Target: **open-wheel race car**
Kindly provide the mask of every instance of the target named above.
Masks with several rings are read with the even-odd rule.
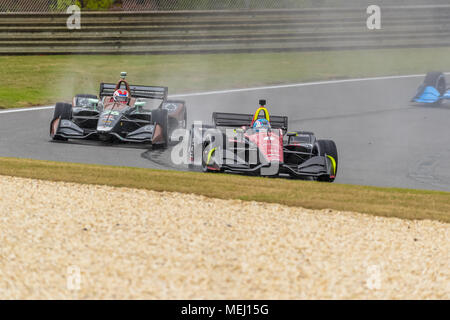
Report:
[[[312,132],[298,131],[288,131],[288,118],[284,116],[270,116],[267,109],[265,100],[260,100],[260,106],[254,114],[221,113],[217,112],[213,113],[213,125],[198,125],[194,123],[189,134],[188,149],[189,165],[190,169],[200,169],[205,172],[231,172],[264,176],[289,176],[295,178],[307,178],[319,181],[333,182],[336,177],[338,166],[338,155],[336,145],[333,140],[318,140]]]
[[[412,102],[420,103],[422,104],[439,105],[445,100],[450,100],[450,88],[447,87],[446,79],[444,73],[440,72],[431,72],[427,73],[423,82],[419,87],[416,94],[412,99]]]
[[[50,124],[50,135],[53,140],[84,139],[92,139],[104,141],[112,141],[146,143],[165,147],[169,143],[171,132],[178,128],[186,128],[187,113],[185,102],[181,100],[168,100],[168,87],[129,85],[126,79],[126,72],[121,72],[121,78],[117,84],[101,83],[99,96],[82,94],[74,96],[72,103],[56,103],[54,114]]]

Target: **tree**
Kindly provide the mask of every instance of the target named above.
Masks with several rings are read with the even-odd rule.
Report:
[[[106,10],[110,8],[116,0],[77,0],[77,4],[81,9],[90,10]]]

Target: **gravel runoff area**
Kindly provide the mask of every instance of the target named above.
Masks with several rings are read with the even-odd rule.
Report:
[[[450,263],[449,224],[433,221],[415,221],[328,210],[316,211],[271,204],[205,198],[201,196],[89,185],[82,185],[0,176],[0,299],[278,299],[450,299]]]

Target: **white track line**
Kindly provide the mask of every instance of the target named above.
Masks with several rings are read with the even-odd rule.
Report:
[[[169,96],[172,98],[184,97],[201,96],[242,92],[255,91],[276,89],[311,86],[322,85],[338,84],[342,83],[361,82],[365,81],[386,80],[394,79],[411,78],[424,77],[426,74],[417,74],[413,75],[391,76],[364,78],[335,80],[312,82],[300,83],[280,85],[267,86],[247,88],[241,89],[235,89],[205,92],[174,95]]]
[[[290,84],[267,86],[255,87],[240,89],[234,89],[193,93],[170,95],[169,98],[177,98],[186,97],[203,96],[212,95],[233,93],[254,91],[267,90],[287,88],[300,87],[335,84],[357,82],[369,81],[386,80],[394,79],[413,78],[424,77],[424,74],[417,74],[413,75],[391,76],[376,77],[335,80],[323,81]],[[43,107],[39,107],[11,109],[7,110],[0,111],[0,114],[12,113],[21,112],[42,110],[51,109],[55,106],[45,106]],[[448,71],[444,74],[450,74]]]
[[[4,110],[0,111],[0,114],[15,113],[19,112],[34,111],[41,110],[52,109],[55,107],[53,106],[44,106],[42,107],[21,108]]]

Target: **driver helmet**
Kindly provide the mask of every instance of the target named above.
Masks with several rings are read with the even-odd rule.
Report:
[[[267,119],[258,119],[254,121],[253,125],[253,129],[256,131],[262,130],[266,130],[271,128],[270,123]]]
[[[115,102],[123,103],[124,104],[128,104],[128,103],[130,99],[130,95],[128,91],[127,90],[119,89],[114,92],[113,97]]]

